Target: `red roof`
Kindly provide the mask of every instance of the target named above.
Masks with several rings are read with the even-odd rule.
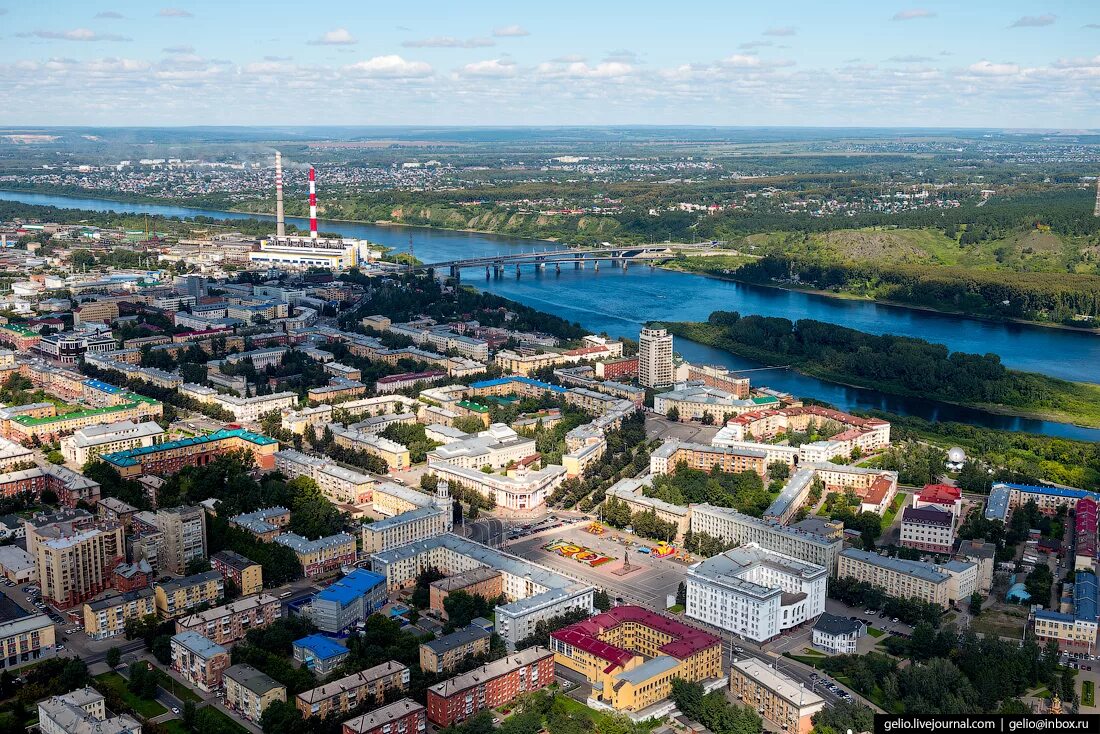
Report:
[[[599,639],[601,635],[625,623],[635,623],[660,632],[674,638],[658,648],[661,653],[682,660],[722,642],[718,637],[638,606],[623,605],[551,633],[553,637],[612,663],[605,672],[617,666],[625,665],[636,654]]]
[[[953,504],[961,499],[961,491],[958,487],[942,484],[926,484],[919,495],[919,501],[947,505]]]

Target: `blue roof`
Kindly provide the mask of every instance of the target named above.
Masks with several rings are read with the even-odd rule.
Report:
[[[386,576],[364,569],[357,569],[315,595],[314,599],[335,602],[343,606],[350,604],[379,585],[386,583]]]
[[[1094,574],[1079,570],[1075,575],[1074,590],[1074,616],[1076,620],[1096,622],[1098,613],[1098,594],[1097,579]]]
[[[210,434],[161,443],[146,447],[138,447],[101,456],[102,460],[120,466],[131,466],[139,463],[138,457],[187,446],[195,446],[233,437],[238,437],[246,441],[260,445],[266,445],[277,443],[275,439],[243,429],[226,430],[222,429]]]
[[[1002,486],[1017,490],[1022,492],[1052,496],[1081,499],[1087,497],[1100,502],[1100,494],[1080,489],[1030,485],[999,482],[993,485],[993,489]]]
[[[539,388],[561,393],[568,392],[566,388],[530,378],[519,376],[509,376],[472,383],[470,387],[473,389],[484,388],[506,385],[510,383],[517,382]]]
[[[1031,598],[1030,594],[1026,591],[1025,583],[1021,582],[1017,582],[1010,587],[1006,594],[1006,599],[1019,599],[1022,601],[1026,601]]]
[[[316,659],[327,660],[348,654],[350,650],[333,639],[320,634],[312,634],[293,642],[294,647],[300,647],[310,651]]]
[[[83,384],[97,390],[113,394],[116,394],[124,391],[124,388],[112,385],[96,379],[85,380]]]
[[[1074,621],[1073,616],[1064,613],[1046,610],[1040,610],[1035,612],[1036,619],[1044,619],[1044,620],[1071,623]]]

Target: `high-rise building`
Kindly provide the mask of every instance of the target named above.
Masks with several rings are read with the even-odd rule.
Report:
[[[206,539],[205,514],[201,507],[180,507],[160,509],[156,514],[156,524],[163,536],[163,549],[158,558],[162,569],[177,575],[185,575],[189,561],[206,558]]]
[[[652,329],[646,328],[641,331],[639,342],[639,356],[638,369],[639,383],[645,387],[661,387],[671,385],[673,381],[673,336],[664,329]]]

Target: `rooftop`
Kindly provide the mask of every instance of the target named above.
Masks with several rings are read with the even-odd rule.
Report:
[[[140,463],[140,458],[149,455],[184,447],[199,446],[223,440],[237,438],[258,445],[270,445],[278,442],[275,439],[243,429],[223,429],[207,435],[175,440],[147,447],[138,447],[124,451],[103,455],[101,459],[118,466],[132,466]]]
[[[840,556],[864,562],[878,567],[887,569],[933,583],[946,582],[948,575],[937,570],[933,564],[884,556],[853,548],[847,548],[841,551]]]
[[[224,677],[235,681],[248,690],[258,695],[262,695],[279,688],[286,688],[281,684],[262,672],[247,664],[236,664],[224,670]]]
[[[351,719],[343,723],[343,733],[348,734],[358,734],[372,731],[401,718],[418,713],[423,716],[424,706],[408,698],[399,701],[377,709],[368,713]]]
[[[601,636],[623,624],[630,623],[638,624],[673,638],[658,649],[664,654],[682,660],[710,647],[721,644],[721,640],[713,635],[639,606],[624,605],[579,622],[552,633],[553,637],[606,660],[614,666],[628,663],[637,653],[603,642]]]
[[[292,646],[308,650],[315,657],[322,660],[328,660],[349,654],[349,649],[332,638],[319,634],[312,634],[294,641]]]
[[[198,633],[193,631],[187,631],[174,635],[171,639],[171,643],[180,645],[201,658],[208,659],[213,656],[219,654],[227,654],[227,649]]]
[[[358,568],[313,596],[315,600],[335,602],[343,606],[350,604],[380,585],[385,585],[386,581],[385,576],[366,569]]]
[[[512,654],[430,687],[429,691],[443,698],[447,698],[464,691],[476,685],[492,680],[520,667],[534,663],[546,657],[551,657],[555,654],[548,649],[540,646],[534,646]]]

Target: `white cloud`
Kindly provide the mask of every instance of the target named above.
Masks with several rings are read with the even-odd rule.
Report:
[[[349,31],[344,28],[337,28],[323,34],[319,37],[307,43],[313,45],[352,45],[359,42],[354,38]]]
[[[926,19],[936,17],[936,13],[927,9],[919,8],[898,11],[892,18],[893,21],[903,21],[919,19]]]
[[[379,56],[344,67],[345,71],[356,75],[377,78],[419,78],[429,76],[432,72],[432,68],[427,62],[409,61],[398,55]]]
[[[581,55],[572,54],[561,56],[551,59],[551,62],[556,63],[571,63],[584,62],[587,60],[585,56]]]
[[[168,7],[160,10],[158,14],[159,17],[170,18],[190,18],[194,16],[191,12],[178,8],[172,7]]]
[[[122,14],[116,11],[102,11],[97,13],[94,17],[96,19],[121,19],[125,17]]]
[[[773,46],[775,42],[768,40],[759,40],[755,41],[746,42],[739,44],[738,48],[744,50],[749,50],[753,49]]]
[[[507,25],[509,26],[498,27],[493,30],[493,35],[497,37],[519,37],[531,35],[529,31],[519,25]]]
[[[38,30],[30,34],[17,34],[22,37],[32,36],[45,39],[86,42],[113,41],[119,42],[133,40],[128,37],[116,34],[101,34],[86,28],[77,28],[72,30],[62,31]]]
[[[1017,64],[1009,63],[994,63],[987,60],[983,60],[969,66],[967,71],[984,76],[1011,76],[1020,73],[1020,68]]]
[[[413,48],[478,48],[495,46],[495,42],[491,39],[485,38],[473,38],[463,39],[447,36],[438,36],[425,39],[406,41],[402,43],[402,47]]]
[[[635,69],[632,65],[620,62],[603,62],[593,65],[582,62],[576,62],[565,64],[557,64],[549,62],[538,65],[537,70],[540,75],[551,78],[602,79],[613,79],[627,76],[633,73]]]
[[[792,26],[785,26],[781,27],[773,27],[764,31],[763,35],[768,36],[781,37],[792,36],[796,35],[796,28]]]
[[[1042,27],[1052,25],[1056,20],[1058,16],[1051,14],[1045,14],[1037,16],[1023,16],[1012,23],[1009,27]]]
[[[761,61],[759,57],[751,55],[739,54],[733,54],[723,59],[722,63],[728,66],[739,67],[757,67],[761,65]]]
[[[491,59],[467,64],[461,68],[460,72],[463,76],[478,77],[510,77],[516,75],[516,63],[507,59]]]

